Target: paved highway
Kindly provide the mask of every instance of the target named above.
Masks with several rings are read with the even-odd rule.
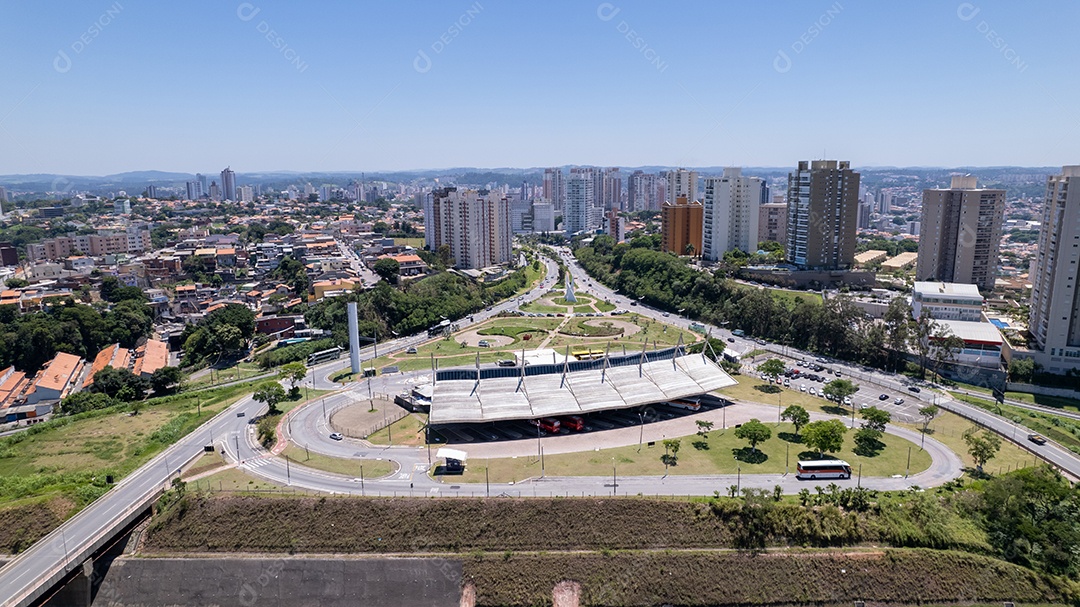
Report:
[[[250,472],[275,482],[301,488],[339,493],[382,495],[502,495],[521,496],[646,494],[703,495],[718,491],[724,494],[731,485],[769,489],[779,484],[788,494],[815,484],[796,480],[793,475],[721,475],[715,476],[619,477],[615,467],[611,478],[585,477],[538,478],[514,484],[496,486],[440,483],[429,478],[426,472],[433,463],[426,448],[370,447],[354,441],[330,441],[321,403],[313,403],[289,416],[289,431],[298,444],[318,452],[338,457],[390,459],[398,464],[397,471],[384,479],[361,479],[359,460],[356,477],[336,476],[289,463],[264,451],[256,443],[253,421],[266,407],[246,397],[127,477],[112,490],[0,570],[0,592],[5,606],[18,604],[44,579],[61,570],[70,570],[79,564],[69,556],[83,553],[132,509],[168,483],[180,465],[198,456],[205,445],[213,443]],[[929,471],[906,478],[872,478],[835,481],[842,486],[861,485],[886,490],[936,485],[960,474],[959,461],[946,447],[930,438],[925,441],[935,463]],[[381,376],[366,386],[356,382],[324,400],[328,412],[366,398],[368,390],[392,394],[418,378],[414,376]],[[940,404],[1023,444],[1028,430],[980,409],[952,401]],[[1076,476],[1080,476],[1080,459],[1050,442],[1042,447],[1029,443],[1024,446]],[[581,287],[628,309],[631,302],[592,280],[569,258],[567,263]],[[343,365],[341,360],[318,366],[314,374],[316,388],[334,388],[327,375]],[[379,345],[383,353],[400,350],[428,340],[419,334]],[[688,328],[690,322],[638,304],[634,311]],[[475,315],[472,322],[479,323],[504,310],[516,309],[520,302],[512,300]],[[535,299],[553,286],[554,266],[546,259],[550,273],[542,286],[526,295],[523,301]],[[890,426],[889,431],[914,441],[920,440],[918,433]],[[363,358],[374,358],[374,347],[363,349]],[[736,340],[736,347],[753,348],[752,342]],[[727,332],[714,327],[713,334],[723,337]]]

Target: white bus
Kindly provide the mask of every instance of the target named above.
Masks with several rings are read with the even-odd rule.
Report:
[[[700,411],[700,403],[698,399],[694,398],[683,398],[681,399],[674,399],[667,401],[667,405],[678,408],[685,409],[692,411]]]
[[[851,475],[851,467],[846,461],[838,460],[815,460],[811,461],[798,461],[796,478],[814,480],[819,478],[824,479],[832,478],[849,479]]]

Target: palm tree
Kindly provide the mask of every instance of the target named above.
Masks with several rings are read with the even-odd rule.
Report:
[[[686,248],[685,246],[684,254],[693,257],[696,251],[696,249],[693,243],[687,243]]]

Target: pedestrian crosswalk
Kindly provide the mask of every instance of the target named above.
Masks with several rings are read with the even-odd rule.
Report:
[[[272,457],[268,455],[266,456],[260,456],[248,459],[241,463],[240,467],[245,469],[252,470],[269,464]]]

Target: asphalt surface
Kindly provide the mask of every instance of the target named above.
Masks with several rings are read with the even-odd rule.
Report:
[[[451,484],[434,481],[426,472],[435,463],[427,448],[372,447],[349,440],[331,441],[325,419],[333,410],[367,398],[368,391],[392,394],[405,388],[422,374],[407,376],[390,374],[362,383],[347,384],[342,392],[325,398],[326,415],[322,403],[309,404],[287,417],[287,430],[296,444],[327,455],[357,459],[357,477],[337,476],[292,464],[263,450],[256,442],[254,421],[266,407],[247,396],[125,478],[114,488],[0,570],[0,596],[5,597],[3,605],[19,604],[19,598],[59,569],[70,570],[79,564],[71,555],[81,555],[98,538],[109,531],[132,507],[167,485],[182,464],[197,457],[209,443],[224,451],[236,464],[258,476],[280,484],[325,492],[369,495],[512,496],[603,495],[708,495],[717,490],[723,495],[731,485],[771,489],[778,484],[788,494],[816,484],[795,479],[793,474],[641,477],[619,477],[616,466],[611,477],[545,477],[507,485]],[[1080,458],[1051,442],[1041,447],[1025,440],[1029,430],[981,409],[938,397],[938,404],[1002,434],[1073,475],[1080,478]],[[857,478],[832,481],[841,486],[861,486],[885,490],[935,486],[962,474],[957,456],[929,437],[924,443],[934,462],[928,471],[906,478]],[[580,288],[627,309],[688,329],[691,321],[633,302],[590,279],[569,255],[565,259]],[[544,283],[520,300],[510,300],[473,316],[473,325],[543,295],[553,285],[554,265],[545,258],[550,273]],[[721,327],[707,328],[742,353],[758,347],[797,358],[812,357],[780,346],[759,344],[737,338]],[[854,377],[860,373],[873,385],[903,393],[907,380],[835,363],[831,365]],[[390,459],[398,465],[397,471],[386,478],[369,480],[360,476],[361,458]],[[337,389],[329,374],[343,366],[342,359],[318,366],[314,373],[314,388]],[[379,344],[380,353],[397,351],[429,341],[423,334]],[[918,433],[890,426],[889,432],[919,442]],[[911,399],[930,403],[936,396],[925,390]],[[365,359],[375,358],[374,346],[361,350]]]

